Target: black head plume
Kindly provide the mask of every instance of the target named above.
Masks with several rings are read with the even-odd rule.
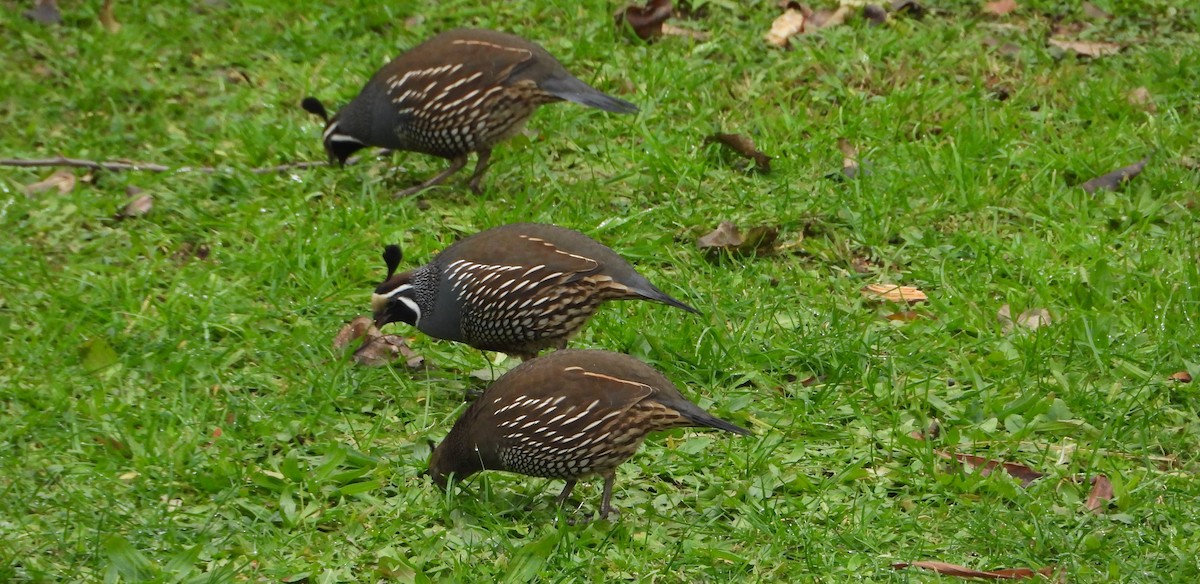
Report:
[[[322,102],[314,97],[310,96],[304,98],[301,103],[302,108],[310,113],[319,116],[328,124],[329,118],[328,113]]]
[[[398,268],[403,258],[401,248],[395,244],[386,245],[382,255],[387,269],[387,279],[391,278]]]

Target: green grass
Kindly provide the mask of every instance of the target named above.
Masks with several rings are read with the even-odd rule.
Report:
[[[1200,12],[1191,2],[1093,0],[1116,16],[1076,35],[1126,44],[1121,54],[1089,61],[1045,46],[1054,24],[1088,21],[1074,2],[1031,0],[1002,21],[980,17],[977,2],[932,2],[934,13],[869,29],[861,19],[796,41],[791,51],[770,50],[761,39],[778,11],[774,1],[708,1],[686,26],[710,32],[708,42],[670,37],[648,46],[611,25],[615,3],[593,1],[272,3],[117,2],[121,32],[107,34],[94,19],[99,2],[64,2],[65,26],[45,28],[19,18],[28,3],[5,0],[0,15],[6,70],[0,101],[0,157],[128,158],[181,166],[220,166],[221,173],[94,173],[67,195],[21,193],[51,170],[0,168],[0,580],[11,581],[490,581],[933,581],[939,576],[891,569],[892,562],[936,559],[983,568],[1057,565],[1074,582],[1193,582],[1200,579],[1200,388],[1167,380],[1183,369],[1200,375],[1198,173],[1181,160],[1200,158]],[[489,472],[446,494],[421,476],[433,441],[446,434],[485,355],[402,329],[436,369],[356,368],[329,346],[341,324],[366,311],[370,289],[382,278],[381,246],[400,241],[412,266],[461,236],[504,222],[551,222],[585,231],[629,258],[659,287],[704,311],[702,318],[644,302],[609,305],[571,345],[628,352],[656,366],[703,406],[756,432],[747,439],[683,430],[655,437],[617,475],[618,522],[568,527],[551,504],[560,482]],[[251,175],[251,167],[322,158],[319,123],[296,105],[307,94],[340,106],[387,59],[435,32],[458,24],[502,28],[539,41],[583,79],[641,105],[640,116],[613,116],[567,104],[543,107],[525,135],[498,149],[481,197],[466,191],[464,173],[415,202],[387,195],[441,169],[446,162],[418,155],[275,175]],[[785,252],[708,261],[692,242],[722,220],[780,226]],[[869,282],[915,284],[931,296],[920,320],[896,322],[858,291]],[[1003,474],[983,478],[937,456],[947,448],[1026,464],[1049,475],[1025,488]],[[771,174],[752,174],[704,137],[717,131],[745,133],[775,159]],[[1154,151],[1146,171],[1120,191],[1088,195],[1073,186]],[[995,316],[1003,305],[1050,310],[1052,326],[1005,334]],[[1103,473],[1114,481],[1116,501],[1099,516],[1084,509],[1089,487],[1072,479]],[[840,136],[857,146],[874,173],[855,181],[827,180],[841,166]],[[132,185],[155,197],[145,218],[113,220]],[[598,507],[599,483],[575,490],[585,511]],[[1141,85],[1155,98],[1153,113],[1126,98]],[[943,430],[928,442],[909,436],[937,418]],[[1012,56],[984,43],[989,37],[1020,47]]]

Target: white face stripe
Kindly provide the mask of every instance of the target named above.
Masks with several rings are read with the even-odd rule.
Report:
[[[413,326],[418,326],[421,318],[421,312],[419,307],[414,300],[408,297],[400,297],[399,301],[405,304],[415,315]]]
[[[365,145],[365,143],[358,139],[344,134],[334,134],[326,136],[325,140],[332,142],[341,142],[352,143],[361,145]]]

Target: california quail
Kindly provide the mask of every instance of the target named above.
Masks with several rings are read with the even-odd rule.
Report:
[[[625,354],[596,350],[563,350],[526,362],[513,369],[489,386],[466,410],[431,456],[428,472],[437,485],[445,487],[451,474],[459,481],[481,470],[501,470],[533,476],[567,480],[557,500],[561,506],[579,479],[599,474],[604,480],[600,519],[613,515],[611,497],[616,467],[633,455],[650,432],[682,427],[709,427],[747,436],[750,431],[711,415],[684,397],[666,377],[645,363]]]
[[[450,159],[450,167],[419,185],[400,192],[396,196],[409,196],[444,180],[465,166],[469,152],[478,152],[478,162],[468,184],[477,193],[494,145],[518,133],[538,105],[565,100],[616,113],[637,113],[636,105],[600,92],[570,74],[553,56],[537,44],[510,34],[480,29],[458,29],[439,34],[405,52],[379,70],[367,83],[358,96],[331,118],[318,99],[309,96],[301,103],[305,109],[326,119],[323,142],[331,161],[343,163],[355,151],[370,146],[423,153]]]
[[[614,251],[579,232],[552,225],[521,223],[492,228],[457,242],[438,254],[430,263],[409,272],[394,274],[402,258],[399,246],[387,246],[384,255],[389,277],[376,288],[371,300],[376,326],[403,321],[433,337],[462,342],[478,349],[500,351],[529,359],[545,348],[561,349],[605,300],[642,299],[660,302],[694,313],[699,311],[661,292]]]

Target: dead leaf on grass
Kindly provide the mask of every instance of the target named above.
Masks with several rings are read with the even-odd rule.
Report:
[[[1121,168],[1105,174],[1087,181],[1079,186],[1088,194],[1092,194],[1099,190],[1116,190],[1125,183],[1140,174],[1150,159],[1149,155],[1138,162]]]
[[[1114,43],[1098,41],[1081,41],[1056,38],[1052,38],[1047,41],[1050,45],[1066,51],[1070,51],[1082,56],[1095,58],[1098,57],[1114,55],[1118,53],[1122,50],[1122,46]]]
[[[104,0],[99,13],[99,19],[105,30],[111,33],[115,33],[119,31],[121,27],[120,23],[115,18],[113,8],[113,0]]]
[[[910,286],[903,286],[887,284],[870,284],[860,289],[861,293],[865,296],[897,303],[905,303],[912,304],[927,301],[927,295],[918,288]]]
[[[638,37],[648,41],[658,37],[664,34],[664,23],[672,14],[673,9],[671,0],[650,0],[646,5],[642,6],[631,5],[617,12],[614,17],[617,25],[620,26],[623,22],[628,23]]]
[[[742,156],[753,161],[757,170],[764,173],[770,172],[770,164],[771,158],[757,149],[752,139],[744,135],[736,134],[717,133],[706,137],[706,143],[715,142],[721,144]]]
[[[851,6],[843,5],[835,9],[829,9],[814,11],[805,5],[798,2],[786,2],[784,5],[785,11],[774,20],[770,29],[765,36],[766,43],[776,47],[786,48],[791,38],[798,35],[813,33],[821,29],[844,24],[851,11]]]
[[[1112,15],[1090,2],[1085,1],[1082,6],[1082,9],[1085,15],[1094,20],[1108,20],[1112,19]]]
[[[774,252],[774,244],[778,236],[778,228],[769,226],[757,226],[749,229],[743,234],[735,224],[729,221],[722,221],[717,228],[697,240],[698,247],[711,255],[715,255],[723,251],[742,255],[754,254],[762,255]]]
[[[940,421],[936,418],[931,419],[929,427],[925,430],[915,430],[910,433],[910,436],[918,440],[932,440],[937,438],[940,434]]]
[[[997,314],[997,318],[1002,327],[1002,331],[1007,334],[1018,327],[1030,330],[1034,330],[1052,324],[1052,318],[1048,310],[1041,308],[1032,308],[1024,311],[1017,316],[1015,320],[1012,318],[1010,305],[1006,304],[999,309]]]
[[[983,13],[997,16],[1003,16],[1011,13],[1019,7],[1015,0],[995,0],[985,4],[983,8]]]
[[[842,174],[849,179],[853,179],[860,175],[866,175],[870,174],[870,166],[868,161],[860,161],[857,150],[846,138],[839,138],[838,143],[838,147],[843,155],[842,168]]]
[[[333,341],[332,346],[335,351],[340,353],[346,349],[352,341],[365,336],[371,331],[378,335],[379,333],[370,317],[360,315],[356,317],[342,328],[335,337]]]
[[[1172,381],[1180,383],[1190,383],[1193,379],[1192,375],[1187,371],[1180,371],[1170,375],[1169,378]]]
[[[389,365],[401,358],[405,359],[407,367],[415,369],[421,367],[424,361],[423,357],[415,353],[407,344],[407,340],[399,335],[383,335],[376,327],[372,319],[365,316],[358,316],[342,328],[335,337],[332,344],[335,351],[342,352],[356,339],[363,338],[363,342],[353,354],[352,358],[354,362],[360,365],[376,367]]]
[[[1156,112],[1157,108],[1152,95],[1151,95],[1147,87],[1141,86],[1130,91],[1127,97],[1128,101],[1131,105],[1142,107],[1146,111],[1152,113]]]
[[[42,180],[23,187],[25,194],[30,196],[42,193],[56,188],[60,194],[66,194],[71,192],[75,187],[77,180],[74,174],[67,170],[58,170]]]
[[[935,452],[943,458],[954,459],[973,468],[978,468],[980,476],[988,476],[997,468],[1003,468],[1008,474],[1021,481],[1021,486],[1026,487],[1034,481],[1045,475],[1022,464],[997,460],[961,453],[952,453],[939,450]]]
[[[62,23],[62,17],[56,0],[37,0],[33,8],[24,12],[23,15],[29,19],[44,25],[56,25]]]
[[[894,0],[890,6],[890,12],[897,14],[906,14],[918,19],[922,19],[926,11],[922,5],[915,0]]]
[[[1104,473],[1093,477],[1091,481],[1092,487],[1086,502],[1086,508],[1095,514],[1102,514],[1109,502],[1113,499],[1114,495],[1113,487],[1110,480]]]
[[[1008,579],[1029,579],[1037,576],[1052,577],[1056,569],[1053,565],[1035,570],[1031,568],[1014,568],[983,571],[945,562],[929,560],[931,561],[904,562],[893,564],[893,569],[902,569],[913,567],[929,570],[942,575],[955,577],[997,580]]]
[[[120,219],[133,218],[140,217],[149,213],[153,206],[154,201],[152,195],[144,194],[139,195],[135,192],[135,197],[128,202],[116,213],[115,218]]]

